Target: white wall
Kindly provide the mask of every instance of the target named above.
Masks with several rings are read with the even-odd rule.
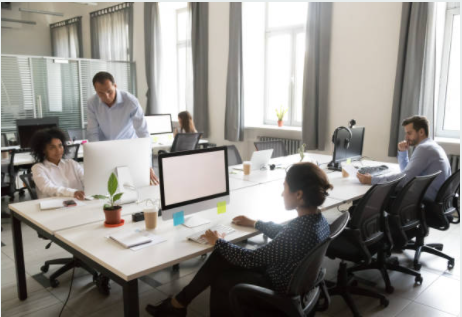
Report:
[[[401,3],[334,3],[333,12],[331,55],[330,91],[328,103],[328,120],[325,131],[328,136],[325,153],[330,154],[332,150],[330,137],[335,127],[347,124],[351,118],[355,118],[359,125],[366,127],[366,134],[364,154],[379,160],[395,161],[387,156],[389,134],[395,73],[396,68],[401,12]],[[69,3],[22,3],[27,7],[44,10],[65,12],[65,17],[55,17],[33,14],[17,12],[18,3],[13,3],[12,16],[16,8],[15,18],[35,20],[39,23],[36,27],[23,25],[14,30],[2,29],[2,53],[37,55],[51,55],[51,48],[48,24],[79,15],[83,16],[84,57],[90,58],[89,12],[113,5],[115,3],[101,3],[97,6],[85,6]],[[229,144],[224,139],[225,100],[229,31],[229,3],[210,2],[209,7],[209,95],[210,141],[219,144]],[[144,52],[144,3],[134,3],[134,59],[137,65],[137,77],[138,97],[142,106],[146,104],[145,94],[147,89],[145,73]],[[260,135],[300,138],[302,133],[295,131],[274,131],[246,130],[245,142],[235,142],[244,158],[249,157],[253,147],[252,142]],[[9,17],[8,11],[2,10],[2,17]]]

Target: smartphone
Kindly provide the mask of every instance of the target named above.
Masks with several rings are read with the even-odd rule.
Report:
[[[66,207],[75,206],[77,205],[75,201],[73,200],[65,200],[67,201],[63,201],[63,205]]]

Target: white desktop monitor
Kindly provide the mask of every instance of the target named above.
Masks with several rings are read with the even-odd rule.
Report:
[[[149,133],[152,135],[157,134],[163,134],[172,133],[172,126],[171,115],[169,114],[157,114],[153,115],[146,115],[145,117],[147,124]]]
[[[217,147],[205,149],[161,154],[159,158],[160,194],[161,198],[162,218],[168,220],[173,218],[173,214],[178,212],[183,211],[185,215],[194,213],[217,207],[217,202],[224,202],[229,203],[229,181],[227,167],[227,147]]]
[[[151,166],[151,143],[149,138],[132,139],[96,142],[91,142],[83,144],[84,156],[84,190],[86,196],[98,195],[108,195],[107,185],[109,177],[113,172],[119,177],[117,173],[117,168],[122,167],[127,167],[131,184],[128,184],[137,188],[150,185],[150,175],[149,170]],[[124,191],[124,184],[120,184],[121,180],[119,180],[119,191]]]
[[[266,150],[254,151],[252,154],[251,161],[250,159],[251,165],[251,170],[259,170],[263,167],[265,167],[268,165],[272,155],[273,151],[273,149],[270,149]],[[243,165],[241,164],[232,168],[238,170],[243,170]]]

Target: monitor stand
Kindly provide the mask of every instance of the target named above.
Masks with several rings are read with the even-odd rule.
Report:
[[[329,170],[340,171],[342,171],[341,163],[339,162],[334,162],[333,160],[327,165]]]

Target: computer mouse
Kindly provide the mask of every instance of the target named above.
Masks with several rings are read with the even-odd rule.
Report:
[[[276,166],[275,164],[271,164],[269,165],[270,169],[270,170],[274,170]]]

